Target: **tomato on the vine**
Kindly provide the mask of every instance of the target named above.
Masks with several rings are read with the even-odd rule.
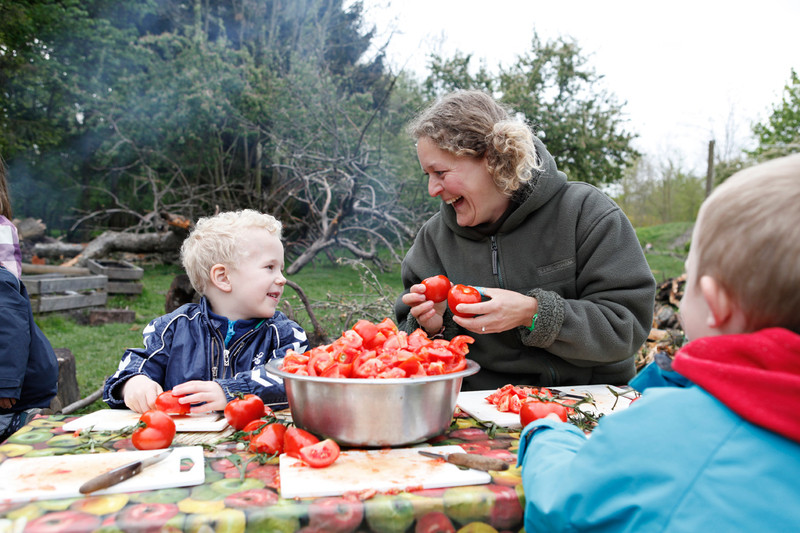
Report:
[[[549,413],[554,413],[565,423],[568,418],[568,411],[566,407],[556,402],[551,401],[531,400],[522,404],[519,412],[521,425],[524,427],[531,422],[546,417]]]
[[[245,394],[231,400],[224,408],[224,415],[229,424],[236,430],[241,430],[251,421],[261,418],[265,413],[265,405],[259,396],[252,394]]]
[[[265,453],[271,455],[283,453],[284,447],[284,437],[287,429],[284,425],[278,422],[274,422],[267,425],[258,433],[253,436],[250,441],[249,450],[254,453]]]
[[[462,303],[468,304],[479,303],[481,300],[481,295],[475,287],[461,284],[457,284],[450,289],[447,298],[449,307],[453,314],[460,317],[469,318],[476,316],[473,314],[463,313],[456,311],[456,306]]]
[[[155,408],[168,414],[173,415],[185,415],[190,413],[190,404],[179,403],[180,396],[175,394],[171,391],[166,391],[159,394],[155,401]]]
[[[333,439],[325,439],[315,444],[303,447],[299,450],[300,459],[313,468],[321,468],[329,466],[338,458],[340,451],[338,444]]]
[[[284,453],[295,458],[300,458],[300,450],[306,446],[312,445],[318,443],[319,439],[314,435],[307,431],[297,427],[293,426],[287,429],[284,435]]]
[[[426,299],[430,300],[436,303],[441,302],[447,299],[451,284],[448,278],[444,275],[437,275],[425,279],[421,282],[425,287],[425,292],[424,292]]]
[[[162,411],[156,410],[149,410],[142,414],[139,420],[140,424],[134,431],[131,438],[134,447],[140,450],[148,450],[165,448],[169,447],[172,442],[176,432],[176,427],[175,423],[169,415]]]

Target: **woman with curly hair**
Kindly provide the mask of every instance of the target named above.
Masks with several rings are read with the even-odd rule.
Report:
[[[489,95],[480,91],[458,91],[448,94],[420,113],[409,125],[423,172],[428,176],[428,194],[442,200],[439,212],[423,225],[401,266],[405,290],[396,301],[395,312],[401,327],[409,333],[417,328],[448,338],[464,333],[475,338],[468,356],[480,364],[481,372],[464,380],[464,389],[493,389],[508,383],[547,386],[574,384],[624,384],[635,375],[635,354],[647,337],[652,321],[656,284],[629,219],[609,197],[589,184],[569,181],[528,125]],[[474,317],[454,316],[446,302],[435,303],[425,298],[422,280],[443,273],[452,283],[477,286],[483,296],[481,303],[459,304],[457,311]]]

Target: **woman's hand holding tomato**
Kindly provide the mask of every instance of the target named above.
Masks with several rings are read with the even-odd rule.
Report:
[[[410,307],[410,313],[430,336],[436,333],[443,327],[443,316],[447,308],[447,293],[450,287],[450,281],[443,275],[428,277],[419,283],[411,286],[408,293],[402,295],[402,301]],[[445,286],[444,280],[447,280],[445,294],[442,299],[441,291]]]
[[[466,329],[476,333],[496,333],[513,329],[519,326],[530,327],[533,315],[538,312],[538,302],[535,298],[510,290],[495,288],[482,288],[483,301],[475,303],[461,302],[460,312],[465,315],[475,315],[471,317],[454,315],[454,321]]]
[[[139,450],[148,450],[166,448],[170,446],[174,438],[176,431],[176,427],[175,423],[169,415],[162,411],[156,410],[149,410],[142,414],[138,424],[131,437],[132,444]]]

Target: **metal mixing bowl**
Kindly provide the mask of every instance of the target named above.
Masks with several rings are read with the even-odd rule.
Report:
[[[444,432],[450,425],[463,378],[478,372],[480,368],[476,362],[467,359],[467,369],[455,373],[417,378],[371,379],[311,377],[284,372],[280,368],[282,360],[272,360],[267,363],[267,371],[283,379],[293,420],[296,425],[319,436],[332,438],[341,445],[357,447],[390,447],[422,442]]]

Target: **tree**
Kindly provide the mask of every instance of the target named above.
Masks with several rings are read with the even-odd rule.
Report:
[[[771,115],[764,122],[753,124],[753,130],[758,142],[757,148],[748,154],[759,160],[771,159],[800,151],[800,78],[796,71],[792,68],[789,82],[785,85],[781,102],[773,106]]]
[[[576,42],[562,38],[544,44],[535,33],[530,52],[520,57],[516,63],[500,74],[499,92],[503,95],[502,101],[525,115],[535,128],[560,168],[572,179],[599,185],[615,183],[621,179],[626,166],[632,163],[639,155],[630,145],[635,135],[623,130],[624,118],[622,107],[611,94],[601,88],[599,76],[587,66],[587,61]]]

